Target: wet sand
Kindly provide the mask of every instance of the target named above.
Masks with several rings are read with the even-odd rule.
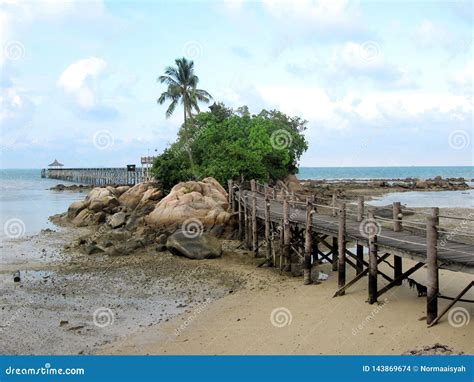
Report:
[[[2,254],[9,254],[7,258],[3,258],[0,273],[1,288],[0,305],[0,334],[2,338],[1,354],[91,354],[100,346],[134,332],[141,328],[167,321],[177,314],[189,312],[200,304],[207,304],[239,288],[240,280],[227,272],[216,273],[203,262],[193,262],[178,258],[168,253],[159,253],[150,248],[139,251],[129,256],[111,258],[97,255],[86,255],[66,252],[61,248],[88,230],[76,228],[44,233],[31,237],[3,243]],[[19,268],[21,272],[21,283],[13,283],[12,273]]]

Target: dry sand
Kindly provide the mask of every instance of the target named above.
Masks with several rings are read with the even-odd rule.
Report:
[[[367,277],[361,280],[349,290],[345,296],[332,298],[337,286],[337,274],[331,271],[329,264],[322,264],[322,270],[330,275],[328,279],[319,285],[303,286],[302,279],[280,275],[273,269],[256,268],[251,254],[244,251],[234,251],[211,263],[216,269],[237,272],[246,281],[242,289],[223,298],[194,310],[190,313],[182,314],[165,323],[145,329],[100,349],[101,354],[400,354],[417,347],[439,343],[446,344],[461,352],[474,354],[474,343],[473,320],[459,327],[451,325],[446,315],[436,327],[428,328],[424,319],[426,299],[417,297],[417,293],[405,283],[382,296],[378,304],[370,305],[365,302],[367,295]],[[474,277],[467,274],[442,271],[440,277],[441,294],[451,296],[457,295]],[[470,314],[464,319],[473,318],[473,304],[457,303],[458,312]],[[411,277],[424,284],[425,272],[423,268]],[[449,302],[440,299],[440,310]],[[382,266],[381,270],[391,275],[391,270]],[[354,275],[354,270],[348,270],[348,280]],[[465,298],[474,299],[474,289]],[[404,267],[408,267],[409,261],[404,259]]]

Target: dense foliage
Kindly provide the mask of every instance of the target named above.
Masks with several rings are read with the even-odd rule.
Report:
[[[164,189],[169,190],[176,182],[211,176],[217,179],[223,185],[229,179],[239,179],[241,175],[246,179],[256,179],[262,181],[282,179],[290,173],[296,173],[298,160],[307,149],[307,143],[303,134],[306,128],[306,122],[297,117],[292,118],[278,111],[270,111],[262,110],[258,115],[251,115],[245,106],[234,111],[221,104],[211,106],[211,112],[200,112],[185,124],[178,135],[178,140],[157,157],[152,170],[155,177],[161,181]]]

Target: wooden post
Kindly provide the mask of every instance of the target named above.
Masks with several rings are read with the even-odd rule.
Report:
[[[272,242],[270,236],[270,209],[271,205],[269,197],[268,192],[269,191],[267,186],[266,185],[264,189],[265,193],[265,230],[266,252],[266,257],[268,266],[271,266],[273,262],[272,259],[273,258],[272,253]]]
[[[310,198],[307,196],[306,205],[306,221],[305,234],[304,267],[304,285],[308,285],[312,283],[311,278],[311,267],[312,245],[312,226],[313,206]]]
[[[233,212],[233,182],[230,178],[228,181],[228,201],[229,207],[228,207],[231,212]]]
[[[337,270],[338,262],[338,255],[337,257],[338,251],[338,238],[334,236],[332,238],[332,270],[335,271]]]
[[[289,270],[291,266],[290,255],[290,242],[291,240],[289,216],[289,209],[288,198],[286,194],[287,193],[283,193],[283,233],[284,241],[283,250],[283,255],[285,262],[285,270]]]
[[[427,247],[427,324],[430,325],[436,318],[438,314],[438,301],[437,301],[439,290],[439,274],[437,258],[438,222],[438,211],[433,210],[433,216],[427,217],[426,233]]]
[[[357,221],[360,222],[363,220],[364,212],[364,196],[360,196],[358,197],[357,214]]]
[[[242,240],[244,235],[244,217],[242,209],[242,188],[240,183],[238,191],[238,207],[239,227],[239,231],[238,236],[239,234],[239,239]]]
[[[279,265],[280,273],[283,269],[283,258],[285,249],[284,248],[284,221],[282,218],[281,222],[280,233],[280,258]]]
[[[337,213],[336,212],[336,206],[337,200],[335,192],[332,196],[332,216],[335,217],[336,217]]]
[[[251,212],[252,220],[252,247],[254,254],[255,257],[259,256],[258,255],[258,241],[257,220],[257,199],[256,184],[255,180],[251,180],[252,202],[252,214]]]
[[[244,225],[245,231],[245,243],[248,250],[250,248],[250,244],[249,225],[249,217],[248,196],[246,193],[244,196],[244,217],[245,227]]]
[[[361,274],[359,273],[363,272],[363,256],[364,246],[359,243],[359,241],[357,241],[356,248],[356,254],[357,260],[356,264],[357,266],[356,270],[356,274]]]
[[[396,233],[402,231],[402,211],[400,202],[393,202],[393,229]],[[394,279],[398,279],[401,274],[403,273],[402,268],[402,257],[394,255]],[[402,278],[395,284],[398,285],[402,285]]]
[[[369,264],[368,287],[368,294],[369,292],[368,300],[369,304],[377,303],[377,276],[378,272],[377,257],[377,241],[376,232],[371,230],[369,234]],[[375,221],[374,212],[370,211],[368,215],[369,219],[371,225],[375,226]]]
[[[341,203],[339,210],[338,242],[338,287],[341,288],[345,286],[346,276],[346,268],[345,264],[346,260],[346,244],[345,240],[346,222],[346,207],[345,203]]]

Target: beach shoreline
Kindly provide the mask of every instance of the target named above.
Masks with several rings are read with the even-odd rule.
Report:
[[[354,286],[345,296],[332,298],[337,286],[337,273],[332,271],[330,263],[322,265],[320,269],[330,277],[319,285],[303,285],[300,278],[281,275],[276,270],[257,268],[253,265],[221,262],[215,266],[223,269],[238,268],[247,273],[250,282],[240,290],[208,305],[205,309],[177,316],[168,322],[142,330],[117,342],[99,348],[98,354],[253,354],[257,355],[272,354],[324,354],[339,355],[357,354],[396,355],[415,349],[436,344],[443,344],[466,354],[474,354],[474,348],[470,335],[472,326],[452,327],[446,317],[434,328],[427,328],[424,320],[426,303],[424,298],[418,298],[415,291],[405,283],[381,297],[378,303],[371,305],[367,304],[367,283],[365,278]],[[463,287],[471,275],[442,271],[440,276],[443,289],[447,294],[451,294]],[[460,303],[459,306],[473,314],[472,304]],[[415,278],[424,283],[424,269]],[[186,329],[177,334],[176,329],[184,325]],[[440,305],[444,307],[448,303],[444,300]],[[465,298],[474,298],[474,292]],[[390,269],[382,267],[388,274]]]
[[[459,328],[452,327],[445,317],[435,328],[427,329],[424,319],[426,301],[406,284],[394,289],[374,305],[366,304],[367,286],[364,278],[343,297],[331,298],[337,288],[337,275],[328,264],[323,264],[320,269],[330,277],[319,285],[304,286],[301,278],[279,273],[276,269],[256,268],[262,262],[249,251],[243,250],[239,241],[223,240],[224,252],[222,258],[196,261],[174,256],[167,251],[157,252],[154,245],[149,245],[128,256],[85,255],[74,244],[79,238],[94,235],[90,227],[78,228],[67,225],[54,231],[44,230],[39,234],[2,243],[3,261],[0,277],[4,292],[0,298],[0,320],[7,324],[0,328],[7,344],[2,350],[4,354],[400,354],[418,347],[441,343],[468,354],[474,353],[474,349],[469,340],[469,325]],[[444,295],[456,295],[472,277],[466,274],[441,271],[441,284]],[[467,216],[470,212],[468,208],[442,209],[448,215]],[[275,326],[271,319],[274,310],[278,316],[291,321],[290,325]],[[14,283],[11,276],[16,269],[21,271],[22,283]],[[413,277],[421,283],[426,283],[423,268]],[[460,303],[461,307],[473,315],[472,304]],[[474,299],[473,290],[465,298]],[[440,309],[446,305],[447,301],[441,301]]]

